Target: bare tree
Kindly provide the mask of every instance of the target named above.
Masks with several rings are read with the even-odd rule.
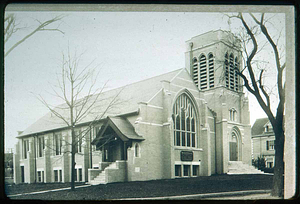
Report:
[[[249,92],[254,96],[272,124],[275,136],[275,164],[274,171],[272,195],[282,197],[283,193],[284,181],[283,177],[284,169],[284,162],[283,158],[285,137],[283,120],[284,120],[285,88],[285,60],[282,56],[284,51],[280,52],[280,47],[277,41],[282,37],[280,33],[277,39],[269,33],[270,28],[272,25],[266,17],[264,13],[258,15],[254,15],[250,13],[247,19],[245,19],[245,15],[241,13],[237,13],[239,14],[227,15],[228,19],[238,19],[241,24],[242,31],[237,36],[241,41],[243,52],[244,67],[240,69],[235,70],[239,76],[243,79],[244,85]],[[268,45],[270,48],[269,54],[273,55],[272,59],[264,59],[267,61],[274,61],[274,65],[271,65],[268,69],[276,74],[276,80],[272,81],[271,88],[266,85],[266,81],[264,79],[266,70],[266,62],[260,58],[260,52],[266,48]],[[274,113],[271,101],[271,97],[275,88],[277,89],[276,95],[279,101],[276,108],[276,113]],[[260,40],[258,43],[258,36],[264,36],[264,44]]]
[[[14,44],[6,51],[5,52],[5,57],[7,56],[18,46],[37,32],[42,31],[58,31],[62,33],[64,33],[64,32],[57,28],[48,28],[46,27],[53,23],[59,21],[64,17],[62,16],[57,16],[49,20],[42,22],[38,20],[39,24],[35,29],[25,36],[20,40]],[[7,42],[11,37],[12,35],[21,29],[16,22],[16,18],[14,14],[9,14],[5,17],[4,21],[5,25],[4,34],[4,42],[7,43]]]
[[[115,105],[119,103],[118,97],[122,90],[117,91],[116,94],[109,98],[101,98],[104,89],[107,83],[105,83],[101,88],[95,88],[99,73],[95,74],[96,68],[91,69],[90,64],[82,68],[79,66],[80,56],[71,56],[69,50],[67,56],[63,55],[61,75],[57,77],[58,86],[56,87],[58,90],[52,87],[55,96],[64,101],[64,104],[53,108],[40,94],[38,99],[61,121],[65,124],[68,130],[71,130],[71,142],[65,141],[65,145],[72,148],[65,148],[63,154],[71,153],[71,189],[74,190],[75,186],[75,154],[80,154],[81,151],[77,148],[82,148],[80,144],[86,139],[89,134],[91,129],[95,124],[98,121],[103,118],[104,114]],[[97,112],[99,102],[103,100],[107,100],[105,103],[107,107],[101,107],[101,112]],[[86,117],[91,118],[92,115],[92,119],[84,120]],[[86,95],[85,98],[81,96]]]

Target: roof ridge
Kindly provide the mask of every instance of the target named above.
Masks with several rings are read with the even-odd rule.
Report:
[[[180,70],[187,69],[185,68],[180,68],[169,72],[154,76],[138,81],[131,83],[118,87],[113,88],[96,94],[86,95],[81,98],[77,99],[77,101],[79,101],[83,99],[88,96],[97,96],[98,94],[102,94],[107,93],[111,91],[113,91],[127,87],[135,84],[143,82],[149,80],[160,77],[164,75],[170,74],[170,73],[179,71]],[[66,102],[60,104],[55,106],[54,108],[57,108],[67,104]],[[45,115],[49,113],[48,111]]]
[[[169,72],[154,76],[138,81],[131,83],[129,83],[129,84],[114,88],[111,89],[104,92],[104,93],[110,91],[126,87],[127,86],[131,85],[145,81],[160,77],[164,75],[171,74],[169,73],[180,71],[178,70],[186,69],[184,68],[180,68]]]
[[[101,95],[102,93],[104,98],[107,98],[114,94],[114,93],[119,90],[125,89],[124,92],[130,91],[134,91],[133,93],[139,90],[143,90],[145,89],[147,84],[153,86],[152,90],[155,90],[162,85],[158,83],[164,79],[169,80],[178,72],[186,68],[179,68],[181,69],[177,69],[155,76],[151,77],[135,82],[119,87],[105,91],[95,94],[87,95],[79,99],[76,100],[79,101],[87,97],[90,97],[95,98]],[[50,122],[54,119],[51,119],[51,115],[52,113],[49,109],[44,115],[39,118],[33,123],[26,128],[25,129],[21,135],[17,136],[20,137],[43,131],[50,129],[52,130],[61,128],[63,125],[64,127],[67,125],[59,124],[51,124],[50,126]],[[62,114],[65,114],[65,108],[68,104],[65,102],[60,104],[53,107],[53,108],[57,110],[61,108]],[[129,105],[127,105],[128,110],[125,110],[131,112],[133,107]],[[148,95],[153,93],[150,91]],[[136,100],[140,100],[139,96]],[[121,118],[119,117],[112,117],[115,118]],[[148,97],[147,99],[151,96],[146,96]],[[122,111],[124,111],[123,108]],[[43,127],[41,125],[42,123]],[[153,92],[155,95],[154,91]],[[39,127],[36,126],[38,125]]]

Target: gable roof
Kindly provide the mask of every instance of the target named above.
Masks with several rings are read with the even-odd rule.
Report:
[[[161,81],[165,80],[169,81],[179,73],[184,67],[167,73],[150,78],[137,82],[121,87],[107,91],[103,92],[100,96],[96,95],[90,97],[90,105],[94,98],[95,100],[98,96],[98,98],[96,102],[86,116],[80,120],[77,124],[82,124],[90,122],[95,120],[96,117],[98,120],[106,118],[108,116],[115,116],[131,112],[138,111],[138,102],[146,102],[150,99],[162,88]],[[26,129],[19,135],[16,137],[20,137],[27,136],[33,134],[46,132],[67,127],[66,123],[62,120],[56,117],[53,113],[49,112]],[[54,110],[61,114],[64,118],[69,119],[69,110],[66,104],[62,104],[57,106]],[[116,103],[107,110],[106,110],[111,102],[117,95]],[[84,98],[77,100],[80,102],[80,100],[84,100]],[[85,106],[88,107],[89,103]]]
[[[128,120],[122,117],[114,117],[108,116],[104,125],[103,125],[98,133],[96,138],[90,143],[94,145],[95,145],[101,141],[103,139],[109,139],[109,137],[105,137],[105,133],[108,128],[109,127],[113,128],[112,129],[116,134],[122,141],[135,140],[144,140],[144,138],[136,133],[133,126],[132,125]]]
[[[130,122],[126,119],[122,117],[108,117],[115,126],[120,132],[123,135],[129,139],[136,140],[144,140],[142,136],[138,135],[135,131],[134,128]]]
[[[253,125],[251,129],[251,132],[252,136],[257,135],[261,135],[263,134],[265,130],[264,126],[269,122],[269,119],[267,118],[259,118],[261,119],[257,119]]]

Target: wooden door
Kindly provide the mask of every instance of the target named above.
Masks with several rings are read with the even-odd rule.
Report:
[[[24,166],[21,166],[21,182],[24,183],[25,181],[25,177]]]
[[[235,142],[231,142],[229,143],[230,149],[230,161],[237,161],[237,143]]]

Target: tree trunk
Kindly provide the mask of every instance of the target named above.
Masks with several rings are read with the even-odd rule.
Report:
[[[75,174],[75,144],[74,146],[75,142],[75,135],[73,125],[71,128],[72,141],[71,144],[71,190],[74,190],[75,188],[75,176],[74,178]]]
[[[282,127],[283,126],[278,125],[275,129],[274,127],[275,139],[275,165],[274,170],[273,183],[272,196],[281,197],[283,197],[284,181],[284,163],[283,159],[284,151],[284,131]]]

